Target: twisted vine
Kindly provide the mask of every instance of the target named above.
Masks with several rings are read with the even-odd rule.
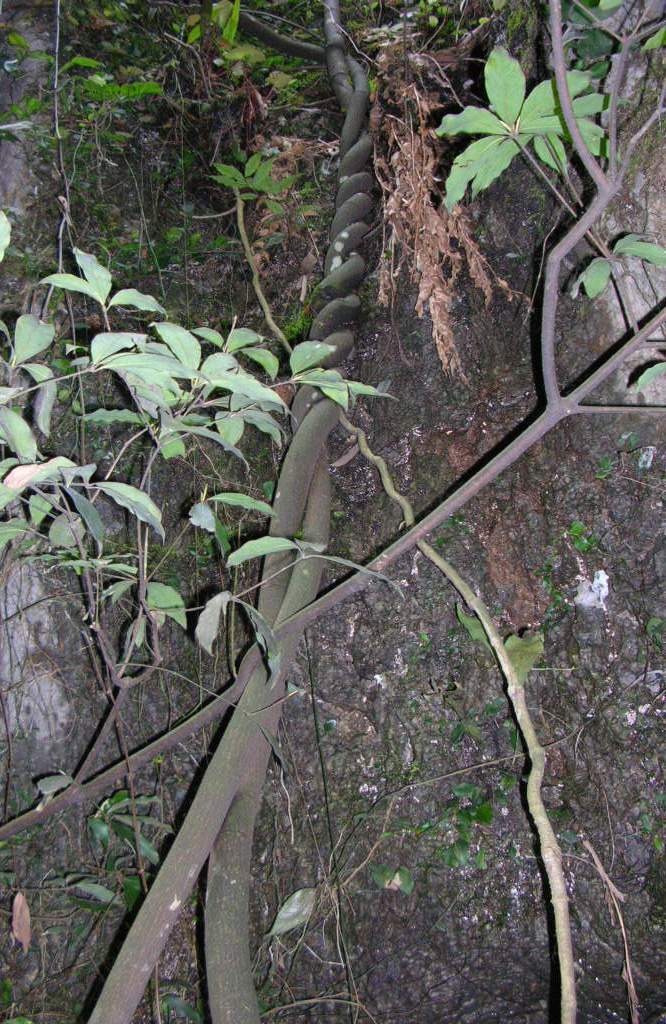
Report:
[[[248,907],[252,838],[271,750],[270,738],[276,733],[281,713],[285,681],[303,631],[280,640],[280,668],[269,685],[264,665],[253,667],[242,696],[205,773],[184,822],[118,954],[88,1024],[128,1024],[152,970],[208,857],[209,861],[205,922],[207,977],[212,1024],[258,1024],[259,1015],[248,946]],[[336,206],[325,263],[325,276],[314,298],[315,317],[308,337],[331,346],[325,366],[339,366],[354,346],[352,326],[360,315],[361,304],[356,291],[366,272],[366,263],[355,250],[370,228],[366,219],[372,208],[372,177],[366,169],[373,146],[365,127],[368,103],[368,83],[362,66],[347,56],[337,0],[324,0],[325,58],[335,93],[346,114],[342,130]],[[325,442],[340,418],[338,405],[307,385],[300,390],[292,406],[295,432],[278,479],[270,534],[327,543],[331,505]],[[290,552],[268,556],[263,567],[259,612],[273,627],[300,612],[316,598],[323,570],[321,560],[296,560]],[[272,34],[273,46],[283,37]],[[257,661],[254,650],[245,658]]]

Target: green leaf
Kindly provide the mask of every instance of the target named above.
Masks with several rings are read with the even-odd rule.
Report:
[[[71,291],[84,294],[94,299],[99,302],[99,297],[94,287],[86,281],[81,278],[69,273],[55,273],[43,279],[40,283],[52,285],[67,291]]]
[[[39,430],[46,436],[50,435],[51,418],[57,395],[57,385],[50,370],[40,367],[40,369],[45,369],[48,374],[48,378],[43,381],[39,389],[35,400],[33,412],[35,423]],[[28,370],[28,363],[23,367]],[[38,364],[32,364],[33,367]]]
[[[261,366],[270,378],[274,381],[279,370],[279,360],[273,353],[266,349],[262,348],[249,348],[242,351],[243,355],[252,360]]]
[[[238,507],[258,512],[265,516],[273,516],[274,514],[270,505],[263,501],[259,500],[238,492],[221,492],[210,497],[209,501],[218,501],[233,507]]]
[[[31,522],[36,526],[40,524],[52,510],[54,506],[52,502],[44,496],[40,494],[32,494],[29,500],[29,510]]]
[[[482,625],[480,621],[476,615],[468,615],[463,608],[458,602],[456,605],[456,615],[459,621],[473,641],[479,643],[488,650],[493,651]]]
[[[192,329],[192,333],[221,348],[225,344],[225,340],[220,333],[210,328],[204,327]]]
[[[600,10],[606,11],[610,11],[614,10],[619,7],[623,0],[599,0],[598,6]]]
[[[538,158],[549,167],[559,174],[563,173],[567,166],[566,152],[563,144],[561,140],[557,135],[552,134],[548,134],[544,136],[539,135],[534,137],[533,142],[535,152]]]
[[[87,422],[99,425],[109,425],[117,423],[128,423],[140,425],[144,422],[141,417],[136,413],[126,409],[108,410],[110,409],[98,409],[92,412],[84,414],[81,418]]]
[[[305,341],[295,346],[290,356],[290,367],[293,374],[298,374],[312,367],[319,366],[324,359],[334,350],[334,346],[328,345],[319,341]]]
[[[176,358],[184,366],[194,370],[198,369],[201,361],[201,350],[200,343],[193,334],[178,325],[166,322],[167,323],[156,323],[152,325]]]
[[[279,909],[267,937],[282,935],[293,929],[307,925],[314,909],[316,898],[316,888],[307,887],[297,890],[288,897]]]
[[[99,365],[110,356],[122,351],[135,348],[143,349],[148,335],[131,332],[103,332],[98,334],[92,339],[90,350],[91,365]]]
[[[634,384],[631,390],[638,391],[642,391],[654,380],[666,373],[666,360],[655,364],[649,367],[642,372]]]
[[[250,329],[246,328],[234,328],[229,334],[227,338],[225,347],[227,352],[232,353],[240,349],[257,344],[263,340],[262,336]]]
[[[95,256],[74,248],[73,251],[78,265],[87,281],[93,290],[94,296],[103,305],[108,297],[112,282],[111,274],[104,266],[100,264]]]
[[[119,505],[129,511],[141,521],[149,525],[164,539],[164,531],[161,520],[161,512],[149,496],[137,488],[123,483],[101,483],[96,485],[100,491],[108,496]]]
[[[244,421],[264,433],[268,434],[279,447],[282,443],[283,439],[283,434],[280,427],[269,413],[252,410],[248,410],[243,412]]]
[[[481,187],[486,187],[497,178],[519,152],[519,146],[510,138],[486,137],[471,144],[455,159],[446,182],[446,205],[449,210],[463,197],[470,182],[474,181],[473,195],[477,193]]]
[[[539,130],[542,119],[556,115],[558,104],[556,86],[554,80],[546,80],[538,84],[529,94],[525,100],[520,115],[520,131],[529,133],[530,131]]]
[[[213,380],[220,374],[236,371],[239,367],[237,359],[232,355],[226,352],[215,352],[206,358],[200,368],[201,374],[209,380]]]
[[[0,405],[0,436],[18,456],[21,461],[31,463],[37,458],[38,454],[37,444],[31,429],[18,412]]]
[[[230,44],[234,43],[238,29],[240,9],[240,0],[234,0],[231,12],[222,31],[222,36],[225,41]]]
[[[194,505],[190,510],[188,517],[193,526],[203,529],[213,534],[216,534],[216,518],[210,507],[205,503],[201,502]]]
[[[226,614],[226,609],[232,597],[231,592],[223,591],[209,599],[199,617],[195,631],[195,637],[198,643],[211,655],[213,654],[212,646],[219,633],[220,616]]]
[[[116,899],[115,893],[106,887],[98,883],[86,881],[80,881],[75,883],[75,888],[79,889],[86,894],[103,903],[110,903]]]
[[[174,588],[159,582],[153,581],[148,584],[146,596],[146,601],[149,608],[163,613],[178,623],[183,629],[187,629],[187,622],[184,601],[179,592]]]
[[[502,135],[506,135],[509,129],[495,114],[485,108],[470,106],[465,108],[460,114],[451,114],[444,116],[440,125],[436,132],[440,137],[445,135],[452,136],[459,134]]]
[[[108,304],[108,308],[116,306],[122,306],[136,309],[141,311],[156,312],[166,315],[166,310],[161,305],[153,296],[139,292],[138,290],[129,288],[118,291],[112,298]]]
[[[514,635],[509,636],[505,642],[505,648],[510,658],[519,681],[522,685],[526,680],[529,673],[543,656],[544,648],[544,641],[542,633],[537,632],[532,635],[521,637]]]
[[[394,888],[408,896],[412,893],[415,885],[413,877],[410,871],[404,867],[399,867],[395,872],[388,888]]]
[[[384,889],[388,887],[394,874],[394,869],[386,865],[378,864],[373,864],[370,869],[373,880],[378,887]]]
[[[245,424],[243,419],[237,416],[230,416],[226,415],[216,417],[215,426],[223,439],[232,446],[236,446],[243,434]]]
[[[666,266],[666,249],[655,244],[643,241],[640,236],[629,234],[618,240],[614,245],[613,250],[616,254],[633,256],[651,263],[656,266],[662,267]]]
[[[21,535],[29,533],[29,528],[24,519],[15,518],[0,522],[0,551],[9,543]]]
[[[641,49],[644,52],[660,48],[666,45],[666,27],[662,27],[653,35],[649,37],[643,45]]]
[[[577,283],[582,283],[589,298],[594,298],[603,292],[607,285],[611,274],[611,262],[601,257],[592,260],[588,266],[579,277]]]
[[[44,462],[20,465],[12,469],[4,479],[3,486],[11,493],[10,500],[16,497],[27,487],[48,480],[52,481],[59,478],[62,470],[76,468],[74,463],[62,456],[58,456]],[[0,506],[5,507],[6,501]]]
[[[227,566],[232,567],[254,558],[264,557],[271,554],[294,549],[298,551],[298,544],[286,538],[267,536],[248,541],[230,555],[227,561]]]
[[[502,48],[496,48],[491,53],[486,63],[484,73],[486,91],[492,107],[503,122],[509,126],[513,126],[518,118],[525,96],[525,77],[518,61],[513,58]]]
[[[245,177],[248,178],[254,174],[263,160],[263,155],[260,151],[253,154],[248,160],[245,165],[244,172]]]
[[[99,545],[103,544],[105,533],[105,529],[99,513],[93,504],[79,491],[75,488],[65,488],[67,493],[88,530]]]
[[[84,530],[82,522],[79,516],[74,517],[63,513],[56,516],[53,520],[50,526],[48,535],[50,544],[57,548],[74,549],[78,548],[78,542],[83,539]]]
[[[126,907],[129,911],[133,910],[141,898],[142,894],[142,888],[139,876],[125,876],[123,879],[123,896]]]
[[[243,372],[231,373],[217,373],[210,379],[211,387],[226,390],[261,404],[268,404],[272,406],[277,406],[287,412],[287,407],[277,392],[262,384],[252,376]]]
[[[3,260],[6,250],[9,245],[11,237],[11,225],[5,213],[0,209],[0,262]]]
[[[55,330],[52,324],[41,322],[38,317],[32,314],[24,314],[17,319],[15,330],[12,366],[17,366],[34,356],[42,352],[50,346],[54,338]]]
[[[243,189],[246,184],[244,175],[235,167],[231,165],[215,164],[214,166],[218,174],[217,180],[226,187]]]
[[[103,64],[99,61],[92,58],[81,56],[75,56],[65,63],[60,70],[61,75],[65,73],[72,68],[79,67],[89,69],[99,69],[103,68]]]

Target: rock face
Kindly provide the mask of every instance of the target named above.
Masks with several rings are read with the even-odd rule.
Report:
[[[392,571],[403,598],[379,581],[311,629],[285,717],[282,768],[274,771],[255,847],[254,936],[266,1005],[319,998],[321,1002],[290,1010],[290,1021],[349,1020],[346,992],[382,1022],[485,1024],[499,1020],[543,1024],[556,1004],[548,899],[524,805],[524,760],[495,665],[456,617],[454,595],[420,554],[412,553]],[[582,841],[588,841],[619,891],[643,1022],[658,1024],[666,1012],[663,747],[666,550],[662,532],[665,447],[659,424],[636,415],[569,421],[431,538],[483,596],[506,634],[544,629],[546,657],[529,678],[527,699],[548,752],[545,799],[564,850],[573,917],[581,1023],[610,1024],[626,1017],[622,935],[607,910],[605,882]],[[421,513],[530,412],[534,404],[531,342],[520,305],[498,294],[488,309],[472,287],[462,288],[453,306],[455,340],[466,378],[444,378],[427,323],[413,316],[414,296],[405,284],[393,319],[366,297],[365,326],[351,375],[385,388],[399,400],[366,403],[354,414]],[[104,707],[91,665],[76,578],[7,559],[3,565],[0,750],[13,775],[6,810],[10,814],[36,800],[35,776],[73,770]],[[122,841],[108,858],[91,839],[89,806],[0,851],[0,879],[5,897],[21,885],[31,892],[35,940],[26,958],[1,938],[2,976],[10,976],[21,1011],[35,1021],[86,1019],[82,1001],[91,986],[90,962],[103,963],[123,918],[73,904],[64,879],[73,875],[110,886],[121,900],[137,866]],[[531,294],[553,211],[527,171],[518,167],[475,207],[475,236],[494,268],[520,294]],[[400,532],[400,515],[359,455],[336,468],[333,553],[362,562]],[[133,744],[161,730],[182,710],[219,685],[223,674],[194,657],[184,632],[164,638],[164,676],[127,706],[126,725]],[[57,206],[28,134],[0,143],[0,204],[10,215],[22,247],[52,244]],[[563,376],[573,378],[622,329],[614,306],[563,302],[560,353]],[[648,230],[664,237],[663,158],[657,147],[646,152],[610,230]],[[174,821],[208,745],[197,739],[136,779],[138,793],[159,798],[163,820]],[[237,303],[249,292],[243,270],[225,254],[198,265],[192,285],[183,266],[169,264],[171,295],[218,296],[220,280]],[[321,884],[322,902],[304,941],[260,946],[278,908],[293,891]],[[161,967],[163,984],[193,1001],[201,978],[194,957],[196,922],[186,917]],[[0,110],[38,91],[48,79],[48,64],[29,59],[0,77]],[[201,481],[199,462],[174,480],[156,468],[154,497],[175,522]],[[10,4],[2,18],[34,48],[49,50],[51,9]],[[171,183],[182,218],[182,168],[162,173],[155,163],[156,200],[145,205],[150,236],[159,237]],[[218,586],[224,568],[202,569],[200,550],[174,556],[167,568],[194,587]],[[293,268],[303,256],[291,221],[268,276],[279,303],[281,265]],[[24,284],[16,261],[0,267],[0,309],[20,311]],[[116,237],[134,240],[144,222],[131,207],[113,213]],[[661,279],[638,277],[627,282],[647,306]],[[333,129],[299,114],[298,133],[319,138]],[[130,177],[111,181],[116,194],[133,195]],[[613,383],[613,399],[625,394],[627,371]],[[270,453],[256,487],[273,471]],[[111,460],[102,440],[94,458]],[[141,133],[160,131],[144,116]],[[645,401],[661,401],[660,383]]]

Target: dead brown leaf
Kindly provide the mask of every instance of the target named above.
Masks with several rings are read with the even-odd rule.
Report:
[[[26,899],[23,893],[19,891],[14,898],[12,908],[11,931],[14,940],[21,945],[24,953],[28,953],[31,941],[31,931],[30,910]]]

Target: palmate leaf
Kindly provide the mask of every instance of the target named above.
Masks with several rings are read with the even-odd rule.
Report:
[[[495,48],[491,53],[486,63],[484,73],[486,92],[491,105],[501,120],[509,126],[513,126],[517,120],[525,98],[525,77],[518,61],[513,58],[502,48]]]
[[[446,183],[446,206],[449,211],[463,196],[468,186],[471,182],[473,196],[490,184],[508,167],[520,150],[516,142],[509,137],[500,138],[493,136],[483,138],[471,144],[455,159]]]
[[[603,292],[607,285],[610,278],[611,270],[611,262],[601,257],[592,260],[577,280],[576,285],[582,284],[589,298],[594,298]]]
[[[470,106],[465,108],[460,114],[452,114],[444,116],[440,126],[436,131],[439,136],[447,135],[470,134],[506,135],[508,130],[506,125],[494,114],[485,108]]]

